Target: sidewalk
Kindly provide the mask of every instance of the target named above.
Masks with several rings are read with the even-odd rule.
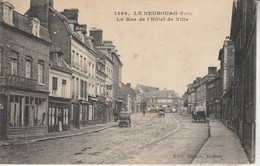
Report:
[[[39,136],[18,137],[17,137],[4,140],[0,140],[0,147],[5,146],[17,145],[22,144],[26,144],[41,141],[47,140],[56,139],[62,138],[69,137],[91,133],[101,131],[118,125],[118,122],[111,122],[113,123],[103,124],[91,125],[87,127],[79,129],[74,129],[66,131],[60,132],[49,133],[45,135]]]
[[[205,143],[194,160],[193,160],[192,164],[249,164],[249,162],[244,150],[241,146],[238,136],[230,130],[221,122],[217,119],[209,118],[210,133],[211,135]]]

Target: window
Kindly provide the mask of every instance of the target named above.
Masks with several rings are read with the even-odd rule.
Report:
[[[83,58],[84,57],[80,56],[80,70],[83,71]]]
[[[66,80],[63,79],[62,82],[62,96],[65,97],[65,96],[66,92],[65,94],[66,90]]]
[[[80,79],[76,78],[76,99],[78,99],[79,95],[79,80]]]
[[[87,68],[86,63],[86,58],[84,58],[84,64],[83,68],[85,73],[87,73],[86,66]]]
[[[32,34],[38,37],[40,37],[40,22],[37,18],[33,18],[29,21],[31,22],[32,30]]]
[[[80,82],[80,97],[83,98],[83,88],[84,84],[83,86],[84,83],[82,79]]]
[[[25,75],[26,73],[26,78],[31,78],[32,74],[32,61],[30,59],[26,59],[25,63],[26,61],[25,72],[26,72]]]
[[[97,95],[100,95],[100,85],[98,81],[97,86]]]
[[[44,65],[42,61],[39,61],[38,64],[38,83],[40,84],[44,84],[44,73],[43,75],[44,69]]]
[[[87,97],[87,82],[85,82],[84,93],[85,95],[83,96]]]
[[[52,82],[52,93],[53,95],[57,95],[58,83],[57,84],[58,80],[56,77],[53,77]]]
[[[73,67],[75,67],[75,63],[74,65],[75,59],[74,60],[75,57],[75,52],[76,51],[72,50],[71,59]]]
[[[11,75],[17,76],[18,75],[17,70],[18,72],[18,60],[16,59],[11,59]]]
[[[7,2],[4,2],[3,7],[3,18],[4,22],[10,25],[13,25],[13,9],[14,9],[13,5]]]

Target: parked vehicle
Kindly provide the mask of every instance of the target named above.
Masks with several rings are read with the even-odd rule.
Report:
[[[131,125],[131,114],[127,112],[120,112],[119,115],[119,127],[128,126],[130,127]]]
[[[159,118],[164,117],[165,117],[165,110],[162,109],[158,111],[158,116]]]
[[[206,109],[202,106],[196,106],[195,109],[196,110],[192,112],[192,122],[195,122],[203,120],[205,123],[206,121]]]

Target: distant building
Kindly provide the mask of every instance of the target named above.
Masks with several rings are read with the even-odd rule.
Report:
[[[160,109],[165,109],[169,111],[170,112],[176,112],[180,111],[180,105],[182,100],[174,90],[169,90],[163,89],[165,90],[154,90],[150,92],[144,93],[143,101],[144,99],[147,105],[147,111],[157,111]]]
[[[149,86],[138,84],[137,83],[135,90],[138,91],[140,91],[138,92],[142,94],[145,93],[150,92],[155,90],[159,90],[159,88]]]
[[[137,112],[137,99],[136,92],[132,87],[131,89],[131,84],[129,83],[126,84],[122,83],[121,95],[122,101],[122,108],[126,108],[127,111],[131,113],[133,113]]]
[[[206,102],[207,112],[209,116],[212,116],[216,118],[220,118],[221,105],[220,104],[220,97],[222,90],[222,83],[220,79],[220,71],[215,71],[217,72],[213,73],[213,77],[210,78],[207,83]]]
[[[228,38],[230,37],[226,37],[226,38],[224,41],[223,47],[219,52],[219,56],[218,60],[220,61],[220,77],[222,85],[222,91],[220,99],[221,101],[221,117],[223,122],[226,123],[231,116],[232,104],[232,93],[231,89],[230,89],[233,83],[234,75],[234,58],[235,54],[234,43]]]
[[[195,96],[196,98],[195,94],[196,94],[195,90],[195,86],[192,84],[190,84],[187,86],[188,90],[187,88],[187,93],[188,103],[187,112],[191,114],[193,110],[194,111],[195,109]]]

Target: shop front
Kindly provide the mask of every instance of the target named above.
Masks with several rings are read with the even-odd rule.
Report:
[[[70,129],[70,121],[71,103],[70,99],[59,98],[57,97],[51,97],[50,95],[49,100],[49,114],[48,112],[49,121],[48,132],[58,132],[65,131]]]
[[[43,135],[47,133],[47,123],[48,93],[44,93],[29,91],[25,91],[17,90],[11,89],[13,90],[10,90],[7,96],[7,125],[8,123],[7,133],[8,137],[17,136],[26,136],[39,135]]]
[[[89,126],[88,125],[88,114],[89,106],[89,102],[84,101],[80,101],[80,105],[79,116],[79,120],[80,128],[85,127]]]
[[[97,98],[92,96],[89,96],[88,99],[89,103],[88,108],[88,125],[95,125],[96,123],[95,121],[97,117],[96,113],[97,115],[97,107],[98,109],[97,104]]]

